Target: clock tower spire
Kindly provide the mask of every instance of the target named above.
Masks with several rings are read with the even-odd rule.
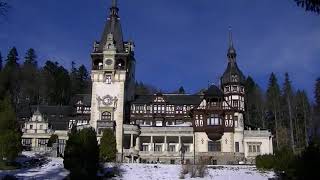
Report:
[[[100,42],[95,42],[91,55],[92,59],[92,69],[91,73],[92,83],[91,113],[90,124],[96,130],[98,138],[101,137],[104,129],[109,128],[113,129],[116,135],[117,151],[119,154],[118,158],[122,157],[123,125],[127,120],[127,110],[126,105],[128,101],[132,100],[134,96],[135,73],[134,42],[124,42],[122,32],[119,15],[119,10],[116,0],[112,0],[110,11]]]

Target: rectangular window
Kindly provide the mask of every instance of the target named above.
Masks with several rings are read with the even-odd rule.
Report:
[[[163,126],[163,122],[161,121],[156,121],[156,126]]]
[[[105,79],[106,84],[111,84],[111,75],[107,75],[106,74]]]
[[[232,91],[235,92],[237,91],[237,86],[232,86]]]
[[[257,145],[257,153],[260,153],[260,145]]]
[[[208,141],[208,151],[211,152],[221,152],[221,142],[217,141]]]
[[[142,151],[149,151],[149,145],[142,145]]]
[[[40,130],[44,129],[43,128],[43,125],[40,125]]]
[[[256,146],[254,144],[252,147],[254,154],[256,151]]]
[[[176,125],[184,124],[183,123],[183,121],[181,120],[176,120]]]
[[[239,152],[239,142],[235,142],[235,152]]]
[[[169,152],[175,152],[176,150],[176,146],[174,145],[169,145]]]
[[[238,107],[238,100],[233,100],[233,107]]]
[[[249,151],[250,153],[253,152],[252,149],[252,145],[249,145]]]
[[[30,125],[30,129],[33,129],[33,125]]]
[[[158,152],[162,152],[162,145],[155,145],[155,151]]]

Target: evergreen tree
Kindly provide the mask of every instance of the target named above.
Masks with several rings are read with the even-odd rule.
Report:
[[[0,102],[0,161],[2,160],[6,160],[10,161],[14,160],[21,151],[22,150],[21,139],[21,134],[19,131],[19,127],[17,121],[16,122],[15,112],[11,102],[11,99],[9,95],[5,96],[4,100]]]
[[[100,159],[105,162],[114,162],[116,159],[116,155],[117,151],[116,146],[116,139],[114,133],[111,129],[106,129],[103,131],[103,135],[100,141]]]
[[[292,110],[293,104],[293,92],[290,79],[289,78],[289,74],[287,73],[285,73],[285,79],[283,87],[283,99],[285,103],[284,116],[288,118],[288,120],[289,121],[285,122],[289,124],[290,136],[290,143],[292,151],[295,152],[295,146],[294,135],[293,118],[293,108]]]
[[[47,147],[53,147],[51,146],[55,143],[57,143],[58,139],[59,138],[57,134],[52,134],[49,139],[47,145]]]
[[[3,66],[3,58],[1,52],[0,53],[0,72],[2,70]]]
[[[96,179],[96,175],[98,170],[99,164],[99,149],[95,130],[92,128],[86,128],[79,131],[73,129],[69,135],[69,139],[67,141],[65,150],[64,155],[64,167],[70,171],[70,179]]]
[[[0,94],[4,95],[8,90],[10,94],[13,101],[14,106],[15,105],[19,102],[20,82],[20,70],[18,62],[18,55],[17,51],[15,47],[13,47],[9,52],[7,58],[5,66],[2,73],[1,80],[1,90]]]
[[[319,77],[316,81],[315,88],[315,93],[314,91],[315,97],[316,107],[319,108],[320,108],[320,79]]]
[[[279,85],[277,81],[277,79],[274,73],[273,72],[270,76],[266,95],[267,97],[267,108],[269,112],[270,112],[272,116],[271,121],[269,127],[272,131],[275,136],[276,144],[277,149],[279,149],[279,141],[280,135],[279,137],[278,130],[280,129],[279,118],[281,93]]]
[[[316,80],[314,94],[315,100],[315,104],[313,110],[313,118],[312,122],[313,136],[317,136],[319,135],[320,119],[320,78],[319,78]]]
[[[295,97],[296,101],[296,114],[295,119],[296,121],[295,126],[296,142],[297,140],[296,146],[301,149],[307,147],[308,145],[308,130],[310,115],[310,105],[305,91],[302,91],[298,90]]]
[[[47,102],[47,104],[58,105],[65,105],[69,104],[70,96],[71,96],[70,79],[69,73],[63,66],[59,66],[58,62],[47,61],[45,65],[41,71],[42,81],[41,83],[45,88],[42,89],[40,94],[42,95]]]
[[[21,93],[24,99],[28,100],[31,104],[38,104],[39,90],[39,74],[37,64],[37,57],[35,52],[32,48],[28,50],[26,54],[24,63],[21,69]]]
[[[78,69],[78,76],[80,80],[79,87],[80,85],[80,92],[78,93],[83,94],[90,93],[91,86],[91,82],[88,71],[84,65],[81,65]]]
[[[87,70],[84,65],[82,65],[77,69],[74,62],[72,62],[72,66],[70,74],[71,86],[72,91],[71,94],[73,96],[77,94],[85,94],[90,92],[90,81],[89,74]]]
[[[245,83],[245,90],[246,88],[245,95],[245,99],[246,119],[246,124],[249,125],[259,128],[265,128],[264,118],[265,114],[264,102],[263,93],[259,87],[249,75]]]

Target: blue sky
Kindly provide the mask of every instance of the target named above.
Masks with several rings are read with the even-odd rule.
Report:
[[[271,72],[275,72],[281,85],[285,71],[289,72],[294,88],[307,90],[309,97],[312,99],[315,79],[320,76],[320,16],[305,12],[296,6],[293,0],[182,0],[119,0],[120,14],[125,39],[133,39],[136,45],[137,70],[136,75],[137,79],[165,90],[170,91],[177,89],[182,85],[189,92],[195,92],[200,89],[207,87],[208,83],[216,83],[226,67],[227,61],[226,54],[228,43],[228,26],[232,25],[234,42],[238,55],[237,61],[239,66],[246,75],[251,75],[260,86],[265,89]],[[100,39],[108,12],[108,8],[111,0],[30,0],[26,1],[18,0],[9,0],[12,6],[8,17],[0,19],[0,50],[4,57],[12,46],[18,47],[21,58],[27,49],[31,47],[37,51],[41,65],[48,59],[55,60],[70,68],[71,61],[91,67],[90,58],[93,42]]]

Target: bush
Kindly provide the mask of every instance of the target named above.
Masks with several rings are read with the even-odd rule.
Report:
[[[58,135],[54,134],[52,134],[49,139],[48,142],[47,147],[53,147],[51,146],[55,143],[57,143],[58,139]]]
[[[79,131],[78,132],[74,127],[71,132],[67,141],[65,150],[64,155],[64,167],[70,171],[70,179],[96,179],[99,166],[99,151],[97,139],[95,130],[92,128],[86,128]]]
[[[320,179],[319,169],[319,165],[318,164],[316,164],[320,162],[320,143],[318,143],[314,139],[301,155],[296,162],[296,175],[297,179]]]
[[[117,151],[116,146],[116,139],[114,133],[111,129],[106,129],[103,131],[103,135],[100,141],[100,151],[99,155],[101,160],[105,162],[114,162],[116,159],[116,155]]]
[[[256,157],[256,167],[259,169],[270,170],[274,168],[275,164],[275,156],[273,155],[260,155]]]

